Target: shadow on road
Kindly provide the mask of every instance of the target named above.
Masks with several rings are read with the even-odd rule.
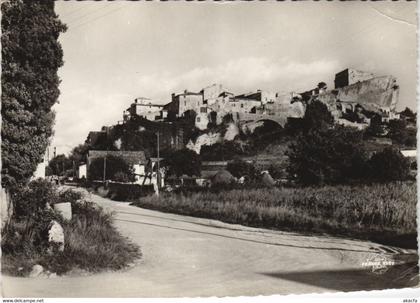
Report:
[[[382,274],[374,273],[368,269],[327,270],[311,271],[281,272],[281,271],[276,272],[258,273],[264,275],[279,279],[287,280],[327,289],[342,291],[380,290],[382,289],[414,287],[419,286],[419,275],[418,267],[414,264],[406,264],[391,267],[388,271]]]

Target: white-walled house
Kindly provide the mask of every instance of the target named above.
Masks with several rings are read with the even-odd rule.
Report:
[[[158,183],[157,168],[158,158],[149,158],[148,162],[144,165],[135,165],[134,168],[136,176],[136,183],[141,184],[148,185],[152,184],[157,185]],[[160,187],[163,187],[165,183],[164,184],[165,170],[162,168],[160,168],[160,178],[161,182]],[[163,161],[163,157],[158,160]]]
[[[46,174],[46,168],[47,164],[46,161],[42,161],[42,162],[38,164],[36,171],[34,173],[32,178],[34,179],[41,178],[45,178]]]
[[[133,167],[135,176],[135,183],[141,185],[149,185],[153,184],[157,185],[158,183],[156,170],[157,166],[158,158],[152,158],[146,159],[145,155],[143,151],[108,151],[90,150],[88,154],[88,162],[86,166],[86,171],[85,175],[89,175],[89,167],[93,160],[97,158],[102,158],[106,156],[113,156],[121,158],[125,160],[125,162]],[[160,170],[161,174],[161,187],[164,187],[164,182],[165,170],[161,168]],[[160,161],[164,160],[160,157]]]
[[[77,178],[79,179],[86,178],[87,176],[87,166],[86,164],[82,164],[80,165],[79,165],[77,173]]]

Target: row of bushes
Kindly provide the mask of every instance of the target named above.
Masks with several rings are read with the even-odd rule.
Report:
[[[143,197],[154,193],[154,189],[153,185],[146,185],[142,186],[138,184],[123,183],[119,183],[111,182],[106,183],[94,181],[90,183],[91,187],[96,191],[100,191],[101,195],[102,195],[117,201],[132,201],[141,197]]]
[[[373,240],[396,245],[411,247],[416,247],[416,182],[397,182],[395,183],[348,186],[334,186],[295,188],[249,189],[224,190],[215,192],[185,192],[178,194],[162,194],[158,196],[143,197],[132,205],[156,210],[186,215],[216,219],[230,223],[267,228],[315,233],[322,232]]]

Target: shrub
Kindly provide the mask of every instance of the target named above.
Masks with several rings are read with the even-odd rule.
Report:
[[[302,131],[307,132],[311,130],[319,130],[331,127],[334,123],[334,119],[329,110],[327,105],[318,100],[314,100],[307,105],[303,119],[302,123],[302,127],[303,127]]]
[[[37,179],[32,181],[26,186],[17,188],[12,195],[12,200],[14,204],[14,211],[13,216],[18,219],[26,218],[43,211],[49,203],[51,205],[57,202],[59,198],[55,187],[48,181],[44,179]]]
[[[233,176],[237,178],[246,177],[252,180],[256,178],[257,176],[257,172],[255,166],[252,164],[240,159],[236,159],[233,161],[228,163],[226,168]]]
[[[398,120],[391,120],[389,123],[389,133],[388,135],[392,140],[395,143],[402,145],[410,146],[411,147],[416,146],[416,130],[414,129],[408,129],[407,126],[407,122],[404,120],[400,119]]]
[[[72,189],[67,189],[65,190],[60,192],[59,195],[60,201],[65,202],[69,202],[73,203],[83,198],[83,194],[80,192],[76,191]]]
[[[194,151],[187,149],[181,149],[183,150],[172,151],[166,155],[165,159],[162,162],[162,167],[166,168],[169,176],[175,176],[179,177],[183,175],[192,176],[201,176],[201,160],[200,156]]]
[[[49,209],[43,209],[35,212],[30,216],[18,219],[14,218],[6,225],[2,231],[2,236],[1,243],[2,253],[6,255],[15,254],[20,254],[27,257],[33,254],[45,254],[48,247],[48,231],[50,224],[53,220],[63,223],[63,219],[60,215]]]
[[[285,177],[286,175],[285,169],[283,165],[276,163],[271,163],[268,168],[268,171],[272,178],[273,177],[275,179],[280,179]]]
[[[109,191],[108,195],[112,200],[123,201],[134,201],[134,200],[154,193],[154,189],[153,185],[147,185],[141,186],[138,184],[133,184],[113,183],[108,184]]]
[[[369,161],[369,168],[371,177],[376,180],[384,182],[385,181],[404,180],[408,178],[410,171],[410,165],[409,160],[404,157],[399,150],[394,148],[388,147],[384,149],[384,150],[373,155]]]
[[[202,160],[207,161],[222,161],[231,160],[235,158],[236,156],[245,154],[245,152],[242,148],[241,145],[234,141],[225,141],[221,143],[216,143],[212,145],[205,145],[201,147],[200,153]]]

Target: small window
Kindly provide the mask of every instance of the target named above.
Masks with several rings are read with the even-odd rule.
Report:
[[[195,121],[200,122],[200,117],[197,117],[197,120]]]
[[[241,102],[241,108],[245,107],[244,106],[243,102],[242,104]]]
[[[205,107],[201,107],[200,110],[201,113],[207,113],[207,108]]]

